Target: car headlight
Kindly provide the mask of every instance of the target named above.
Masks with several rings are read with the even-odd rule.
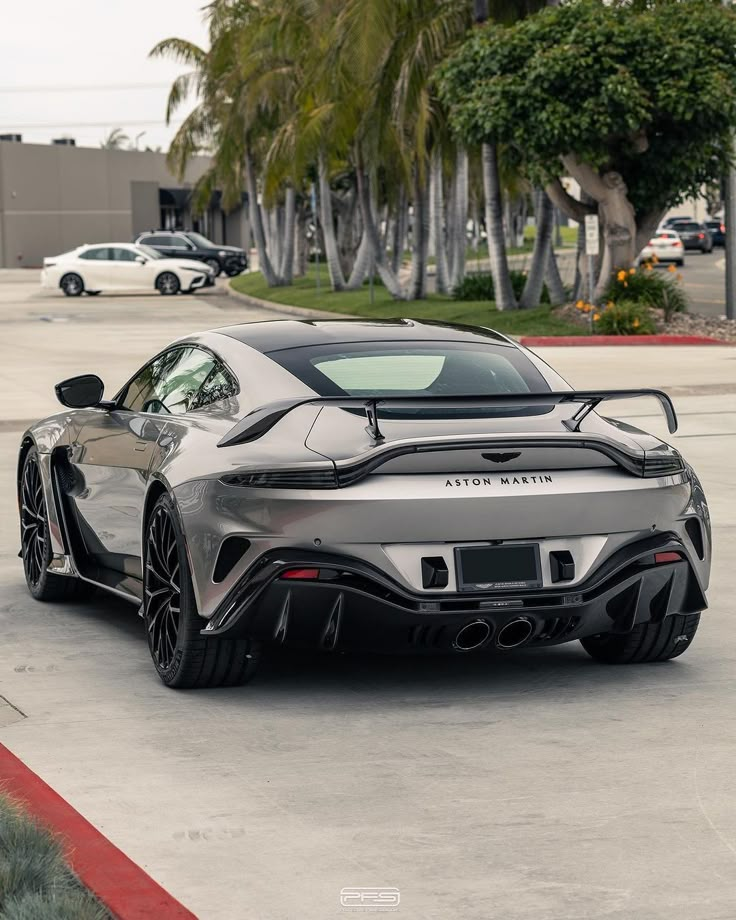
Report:
[[[228,254],[224,251],[218,251],[218,256],[221,258],[225,258],[227,255]]]

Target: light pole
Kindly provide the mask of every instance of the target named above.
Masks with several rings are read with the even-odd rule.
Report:
[[[726,267],[725,276],[725,314],[728,319],[736,319],[736,169],[732,162],[728,167],[725,182],[724,221],[726,226],[724,247]],[[732,156],[736,152],[732,147]]]

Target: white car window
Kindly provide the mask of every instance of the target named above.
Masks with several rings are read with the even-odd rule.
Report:
[[[106,261],[110,259],[110,248],[105,246],[106,247],[96,247],[88,249],[79,254],[79,259],[92,260],[99,260]]]

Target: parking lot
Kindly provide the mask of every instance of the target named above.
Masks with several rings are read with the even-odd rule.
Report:
[[[14,475],[18,439],[27,422],[55,410],[53,383],[76,372],[97,372],[113,390],[154,350],[187,331],[274,316],[245,308],[217,290],[200,296],[66,298],[38,292],[34,276],[0,272],[0,501],[3,513],[0,531],[0,740],[203,920],[329,920],[350,915],[340,907],[339,892],[345,886],[392,886],[402,893],[398,916],[431,920],[591,920],[733,920],[736,897],[736,785],[732,739],[736,724],[736,648],[732,636],[736,504],[732,473],[736,434],[736,347],[551,348],[539,353],[578,387],[659,386],[673,395],[682,426],[672,441],[698,470],[710,501],[716,550],[708,611],[691,650],[683,658],[661,665],[610,667],[594,664],[576,644],[541,651],[426,659],[274,654],[248,687],[213,691],[173,692],[162,687],[151,665],[142,624],[132,607],[102,595],[85,604],[41,605],[29,599],[18,553]],[[665,427],[654,406],[639,402],[631,421],[662,435]]]

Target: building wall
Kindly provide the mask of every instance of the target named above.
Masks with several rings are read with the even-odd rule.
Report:
[[[180,181],[168,171],[164,154],[146,152],[0,142],[0,267],[39,266],[45,256],[57,255],[84,243],[130,241],[135,233],[159,226],[158,188],[190,188],[208,167],[206,157],[193,158],[184,180]],[[237,212],[227,218],[227,242],[238,246],[242,221]],[[218,218],[211,221],[213,227],[220,228],[223,222]],[[214,239],[223,243],[220,231]]]

